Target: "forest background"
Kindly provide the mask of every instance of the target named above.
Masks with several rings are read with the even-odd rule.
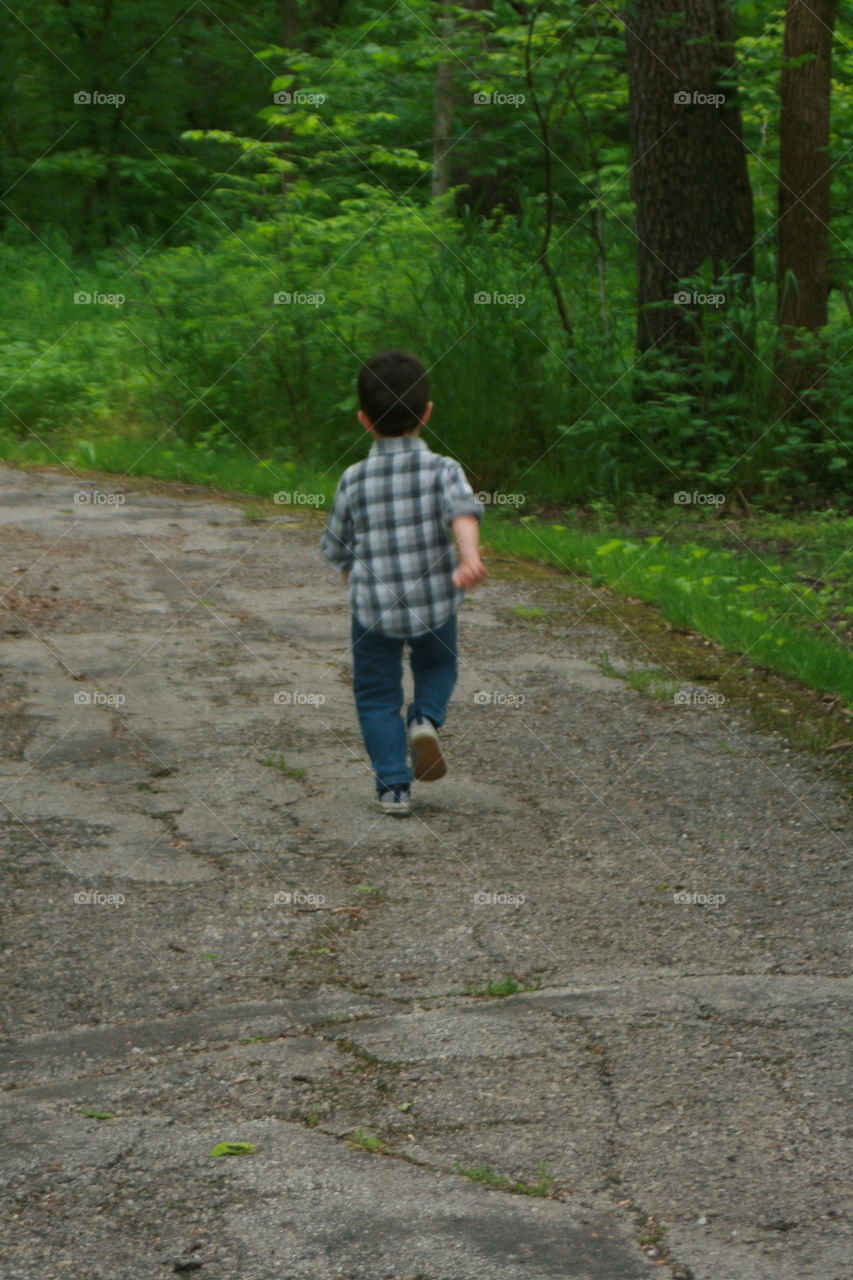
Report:
[[[460,458],[487,507],[491,545],[546,560],[658,605],[670,619],[819,689],[851,696],[851,481],[853,302],[853,101],[849,3],[639,0],[617,7],[585,0],[394,0],[262,0],[254,5],[166,0],[39,0],[2,6],[0,187],[0,454],[13,462],[176,479],[322,507],[342,470],[367,447],[355,421],[355,372],[365,356],[394,345],[417,351],[431,371],[433,447]]]

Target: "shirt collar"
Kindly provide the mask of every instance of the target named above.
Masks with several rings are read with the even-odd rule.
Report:
[[[384,453],[398,451],[406,451],[429,448],[421,437],[409,436],[401,436],[399,437],[386,437],[374,439],[370,452]]]

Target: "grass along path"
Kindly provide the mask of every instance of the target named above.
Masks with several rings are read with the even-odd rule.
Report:
[[[817,691],[836,694],[853,707],[853,660],[844,629],[839,633],[823,615],[834,605],[837,588],[833,586],[831,606],[816,587],[791,578],[783,561],[761,554],[744,542],[742,551],[736,552],[691,541],[669,541],[657,534],[634,537],[585,531],[525,518],[515,523],[503,519],[486,523],[485,540],[492,549],[537,560],[586,576],[618,593],[651,602],[675,625],[697,632],[750,661],[789,676]],[[842,550],[834,567],[840,578],[849,579],[853,554]]]

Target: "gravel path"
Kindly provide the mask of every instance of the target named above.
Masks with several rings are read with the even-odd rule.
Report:
[[[2,1272],[15,1280],[139,1278],[195,1270],[210,1280],[633,1280],[651,1273],[698,1280],[843,1280],[850,1254],[842,1194],[849,1038],[845,811],[841,794],[813,760],[752,729],[746,711],[647,698],[599,669],[603,650],[619,670],[629,637],[589,615],[604,597],[567,579],[493,561],[489,580],[462,611],[460,681],[447,729],[448,778],[416,789],[413,818],[398,822],[375,812],[350,692],[344,595],[316,549],[321,520],[301,510],[250,522],[237,505],[166,487],[157,493],[0,468],[0,840],[6,871],[5,1210],[0,1228]],[[211,1156],[219,1143],[253,1144],[245,1155]]]

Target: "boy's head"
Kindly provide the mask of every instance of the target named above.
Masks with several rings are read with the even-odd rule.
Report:
[[[385,437],[397,437],[414,431],[428,419],[430,410],[428,373],[418,357],[399,350],[391,350],[375,355],[362,366],[358,375],[357,386],[360,409],[359,417],[364,425],[373,428],[378,435]]]

